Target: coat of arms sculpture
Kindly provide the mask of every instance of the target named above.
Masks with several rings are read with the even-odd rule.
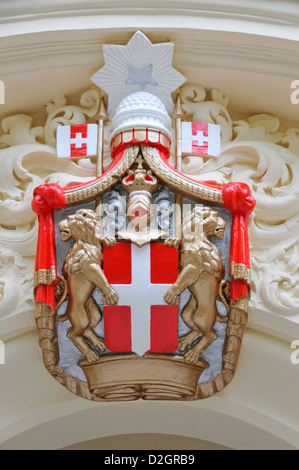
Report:
[[[210,123],[189,123],[182,134],[183,111],[178,93],[174,104],[171,95],[186,79],[172,67],[173,44],[169,43],[153,45],[141,32],[137,32],[126,46],[107,45],[103,47],[105,65],[91,79],[108,94],[108,115],[102,98],[96,123],[57,127],[57,158],[80,158],[97,155],[98,177],[86,184],[73,183],[63,188],[55,184],[41,185],[34,190],[33,207],[39,218],[39,234],[36,259],[35,282],[36,320],[45,367],[60,383],[79,396],[98,401],[149,399],[194,400],[209,397],[222,390],[234,377],[247,317],[250,277],[247,218],[256,204],[247,185],[238,182],[221,185],[214,182],[202,183],[181,174],[181,163],[184,151],[214,158],[220,155],[220,127]],[[111,166],[103,172],[103,141],[104,123],[109,117],[111,124]],[[169,165],[172,136],[175,132],[176,166]],[[170,114],[175,121],[173,133]]]

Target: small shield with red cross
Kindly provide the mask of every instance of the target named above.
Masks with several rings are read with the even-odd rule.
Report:
[[[177,278],[178,272],[178,251],[175,247],[166,246],[160,242],[152,242],[152,243],[139,247],[131,243],[118,243],[112,247],[104,247],[103,258],[103,269],[108,281],[115,289],[119,297],[118,305],[104,305],[104,324],[106,344],[109,350],[116,352],[134,352],[141,356],[148,352],[155,353],[167,353],[176,351],[178,346],[178,305],[168,305],[164,300],[164,295]]]
[[[80,125],[59,126],[57,129],[57,158],[75,158],[93,156],[97,154],[98,126],[97,124],[78,124]]]
[[[196,122],[182,122],[182,153],[190,155],[210,156],[219,157],[221,149],[221,139],[220,134],[221,130],[220,125],[208,123]]]

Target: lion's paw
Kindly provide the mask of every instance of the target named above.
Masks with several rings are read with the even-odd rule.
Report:
[[[116,291],[111,287],[110,288],[106,290],[103,294],[104,298],[104,303],[107,305],[116,305],[118,301],[119,297]]]
[[[196,365],[199,360],[199,353],[198,353],[192,350],[194,349],[192,348],[183,355],[184,359],[187,364],[191,364]]]
[[[178,347],[179,351],[185,351],[186,349],[192,342],[188,341],[184,339],[179,339],[178,343]]]
[[[94,363],[98,362],[100,357],[99,354],[94,351],[91,350],[87,352],[85,356],[88,363]]]
[[[104,340],[103,340],[99,338],[100,339],[98,339],[94,342],[94,346],[96,346],[100,351],[104,351],[108,348],[107,347],[105,343]]]
[[[104,245],[108,247],[110,247],[114,246],[117,242],[117,240],[113,237],[105,237],[103,241]]]
[[[186,334],[179,338],[178,343],[178,347],[179,351],[183,351],[194,342],[194,340],[198,338],[199,336],[200,335],[196,332],[192,331],[191,332]]]
[[[176,293],[174,288],[172,286],[166,293],[164,296],[164,299],[167,304],[169,304],[176,305],[178,302],[178,296]]]
[[[171,237],[167,238],[164,242],[164,245],[168,246],[172,246],[176,248],[178,248],[179,245],[181,241],[179,238]]]

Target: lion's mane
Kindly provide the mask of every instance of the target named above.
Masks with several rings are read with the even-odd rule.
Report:
[[[91,210],[87,210],[80,209],[76,213],[71,215],[64,221],[71,234],[71,238],[75,240],[66,257],[63,268],[63,274],[68,275],[73,274],[81,270],[88,264],[94,263],[101,264],[102,258],[102,252],[101,243],[103,239],[103,234],[100,223],[100,218]]]
[[[219,216],[217,212],[207,207],[197,207],[193,209],[183,218],[182,227],[182,255],[183,265],[190,264],[196,265],[200,271],[204,271],[220,279],[224,278],[224,267],[222,261],[221,255],[217,247],[209,239],[217,234],[216,230],[224,230],[225,226],[225,222]]]

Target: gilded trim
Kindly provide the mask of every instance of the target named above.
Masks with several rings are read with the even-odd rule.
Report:
[[[162,132],[155,129],[147,128],[136,128],[122,131],[115,135],[112,139],[113,147],[114,151],[120,145],[124,143],[134,145],[139,143],[148,142],[147,145],[160,143],[163,147],[169,148],[170,144],[170,139],[167,135]]]
[[[50,269],[40,269],[34,273],[34,287],[36,287],[40,285],[41,284],[49,285],[53,284],[56,280],[56,267],[52,265]]]
[[[231,276],[233,279],[240,280],[245,280],[249,285],[251,281],[251,272],[250,270],[245,264],[241,263],[236,263],[233,261],[231,261]]]

